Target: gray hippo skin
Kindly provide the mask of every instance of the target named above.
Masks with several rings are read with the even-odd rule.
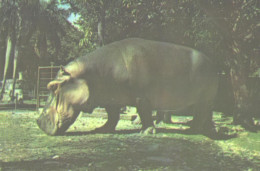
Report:
[[[91,113],[95,107],[104,107],[108,114],[108,121],[101,127],[96,130],[103,132],[110,132],[114,131],[119,119],[120,112],[120,108],[127,105],[136,107],[141,120],[142,126],[141,131],[147,133],[155,133],[152,117],[152,110],[180,110],[192,106],[194,107],[194,117],[192,129],[200,132],[207,130],[212,119],[212,106],[218,87],[218,76],[215,67],[209,59],[203,54],[193,49],[175,44],[147,40],[136,38],[129,38],[109,44],[73,61],[61,69],[56,78],[48,84],[48,88],[51,92],[46,105],[40,116],[37,120],[38,125],[43,131],[49,135],[56,135],[63,134],[75,120],[81,111]]]

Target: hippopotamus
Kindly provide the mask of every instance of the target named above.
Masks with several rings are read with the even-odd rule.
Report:
[[[215,99],[213,103],[213,110],[217,112],[221,112],[223,115],[228,116],[232,116],[234,112],[234,106],[235,104],[231,82],[226,74],[220,73],[218,73],[219,81],[218,86],[218,90]],[[160,123],[162,121],[169,124],[172,123],[171,118],[172,115],[190,116],[191,115],[193,110],[192,106],[189,107],[181,110],[169,111],[157,111],[156,118],[156,123]],[[254,93],[254,95],[256,94],[258,93]]]
[[[55,80],[49,82],[47,87],[50,91],[50,95],[42,112],[37,121],[38,125],[43,131],[49,135],[59,135],[64,133],[75,120],[81,111],[91,113],[97,107],[102,107],[106,109],[108,116],[107,122],[96,131],[109,132],[114,131],[119,120],[120,114],[120,109],[125,106],[132,106],[137,108],[137,112],[141,119],[142,126],[141,133],[155,133],[156,130],[153,123],[152,114],[152,110],[181,110],[193,105],[194,112],[193,124],[190,128],[197,131],[203,131],[208,130],[212,119],[212,106],[218,87],[218,78],[215,65],[206,55],[194,49],[187,47],[170,43],[147,40],[139,38],[129,38],[108,44],[84,56],[78,58],[61,68],[57,75]]]

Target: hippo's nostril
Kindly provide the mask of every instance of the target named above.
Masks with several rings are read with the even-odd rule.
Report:
[[[37,124],[39,127],[43,127],[41,126],[42,124],[42,120],[43,119],[39,118],[37,119],[36,120]]]

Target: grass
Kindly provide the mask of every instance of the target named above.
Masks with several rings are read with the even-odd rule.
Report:
[[[161,124],[157,125],[158,129],[158,133],[154,135],[145,135],[139,134],[140,125],[132,125],[130,120],[121,119],[114,134],[95,134],[91,131],[104,124],[106,120],[102,117],[91,117],[83,113],[70,128],[65,136],[59,136],[55,137],[45,135],[37,126],[35,120],[39,115],[32,111],[17,111],[15,115],[10,111],[0,111],[0,170],[87,170],[172,170],[225,170],[229,171],[246,170],[260,170],[260,134],[247,132],[239,127],[235,127],[231,125],[231,118],[223,118],[219,113],[214,115],[215,120],[218,129],[226,128],[230,133],[234,132],[238,133],[238,137],[224,140],[214,140],[202,135],[187,134],[181,129],[181,125]],[[173,117],[173,120],[185,120],[184,117]]]

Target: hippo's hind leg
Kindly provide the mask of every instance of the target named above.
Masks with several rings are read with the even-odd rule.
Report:
[[[156,114],[156,124],[159,124],[162,120],[164,123],[171,124],[172,123],[171,118],[171,113],[170,112],[166,112],[159,110],[158,110]]]
[[[107,122],[101,127],[100,128],[96,128],[95,131],[95,132],[106,133],[110,133],[115,131],[115,128],[119,120],[120,116],[120,111],[121,107],[117,106],[109,106],[105,108],[107,112],[108,116]]]
[[[196,106],[194,106],[194,111],[193,119],[191,122],[191,129],[193,132],[205,134],[216,133],[215,127],[214,123],[212,119],[213,112],[211,107],[212,106],[207,103],[202,103],[204,104],[199,104]]]
[[[197,80],[198,87],[199,86],[204,86],[200,88],[204,90],[199,93],[201,93],[197,102],[198,103],[194,105],[193,118],[192,124],[191,126],[191,130],[197,133],[200,133],[206,135],[213,135],[217,133],[216,128],[215,130],[215,125],[212,119],[213,117],[213,106],[217,92],[218,88],[218,80],[216,76],[205,75],[205,77],[201,77],[201,79]],[[200,85],[202,84],[198,82],[203,82],[206,84]]]
[[[153,122],[152,116],[152,112],[151,107],[148,101],[143,99],[141,100],[139,100],[137,106],[137,111],[140,117],[142,125],[141,132],[141,133],[148,134],[155,134],[156,132]]]

